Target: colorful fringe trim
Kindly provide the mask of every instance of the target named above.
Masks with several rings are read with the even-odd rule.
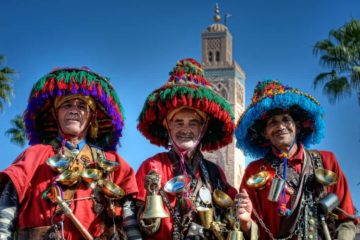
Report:
[[[232,136],[235,125],[233,124],[234,116],[229,103],[223,98],[212,90],[211,86],[206,80],[199,63],[192,59],[186,59],[178,62],[175,68],[170,74],[169,81],[162,87],[156,90],[149,95],[146,100],[143,108],[138,119],[138,128],[141,133],[154,144],[160,146],[168,147],[169,139],[168,133],[166,129],[163,125],[163,120],[166,116],[168,112],[174,109],[185,106],[195,108],[207,113],[210,118],[208,128],[201,142],[201,149],[205,151],[210,151],[218,149],[232,142]]]
[[[98,105],[97,116],[99,127],[99,136],[95,139],[88,139],[89,143],[109,150],[110,149],[114,150],[119,142],[119,139],[122,135],[122,130],[124,123],[124,118],[123,109],[115,91],[107,79],[96,73],[90,71],[86,68],[65,68],[55,70],[40,79],[33,87],[29,99],[27,108],[24,115],[26,130],[30,145],[41,143],[48,143],[58,135],[58,129],[56,121],[53,117],[51,111],[55,97],[59,96],[63,96],[71,94],[80,94],[93,97]]]
[[[263,146],[264,139],[262,133],[249,131],[249,129],[254,129],[253,126],[255,122],[264,116],[269,111],[277,108],[284,109],[289,109],[294,106],[298,106],[309,115],[310,119],[304,119],[301,123],[301,127],[306,128],[307,134],[302,136],[298,140],[307,147],[311,145],[319,143],[324,136],[324,112],[318,101],[312,96],[295,89],[281,85],[278,81],[268,80],[259,83],[255,89],[253,98],[251,103],[242,115],[235,130],[235,134],[237,141],[236,145],[243,151],[245,155],[255,158],[263,157],[271,146]]]

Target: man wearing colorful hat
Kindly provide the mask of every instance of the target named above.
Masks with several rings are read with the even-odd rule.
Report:
[[[121,136],[124,123],[122,107],[115,91],[107,79],[86,68],[65,68],[57,69],[41,78],[33,87],[24,116],[26,131],[31,146],[27,149],[6,169],[0,173],[0,184],[1,188],[0,203],[0,239],[105,239],[123,239],[123,235],[128,235],[129,239],[141,239],[136,225],[136,216],[134,212],[133,196],[138,192],[134,171],[125,160],[116,153],[116,147]]]
[[[138,198],[142,204],[146,203],[146,207],[139,210],[140,227],[146,239],[222,239],[225,231],[230,228],[231,216],[225,217],[232,202],[231,198],[235,197],[236,191],[226,180],[224,173],[220,167],[204,158],[201,151],[213,151],[231,143],[234,126],[233,115],[230,106],[226,100],[214,92],[210,84],[206,79],[199,63],[192,59],[185,59],[177,62],[166,84],[152,92],[147,98],[139,118],[138,129],[153,144],[169,148],[169,152],[160,153],[144,161],[136,175],[139,191]],[[213,191],[226,195],[231,203],[227,206],[218,206],[214,201]],[[154,199],[161,199],[155,203]]]
[[[307,150],[307,146],[318,143],[322,139],[324,123],[323,119],[324,113],[318,101],[313,97],[296,89],[285,86],[277,81],[266,80],[268,81],[259,82],[255,89],[252,102],[240,119],[235,132],[237,140],[237,146],[248,156],[261,159],[251,162],[246,169],[240,189],[240,193],[236,202],[242,230],[246,233],[248,238],[256,239],[354,239],[356,219],[354,215],[354,209],[347,181],[333,153],[327,151]]]

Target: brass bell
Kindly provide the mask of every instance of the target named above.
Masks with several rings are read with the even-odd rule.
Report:
[[[239,222],[235,223],[234,230],[230,231],[227,237],[227,240],[244,240],[244,238],[243,234],[239,229],[239,223],[237,223]]]
[[[151,195],[146,197],[146,201],[144,210],[142,214],[140,215],[140,219],[163,218],[165,218],[169,217],[169,215],[165,210],[163,204],[162,197],[159,195]]]

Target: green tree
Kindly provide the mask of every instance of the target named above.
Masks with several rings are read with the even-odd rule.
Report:
[[[345,97],[349,97],[353,92],[357,94],[358,99],[358,103],[360,106],[360,20],[353,19],[338,29],[330,30],[328,39],[318,41],[314,46],[313,51],[315,55],[320,55],[320,64],[329,69],[329,71],[321,73],[314,78],[314,84],[315,88],[319,84],[323,85],[323,91],[325,95],[327,95],[330,103],[335,103]]]
[[[5,66],[6,67],[1,68],[0,71],[0,112],[2,112],[4,107],[3,103],[10,103],[10,96],[13,95],[12,79],[9,76],[16,73],[14,69],[10,68]],[[0,55],[0,65],[4,63],[5,58],[3,55]]]
[[[26,140],[25,125],[22,115],[16,115],[15,118],[10,121],[12,127],[8,129],[5,133],[6,136],[10,137],[10,141],[15,144],[19,146],[24,147],[27,139]]]

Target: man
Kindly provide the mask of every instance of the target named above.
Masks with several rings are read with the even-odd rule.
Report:
[[[55,70],[41,78],[33,87],[24,116],[27,134],[31,146],[27,149],[6,169],[0,173],[0,184],[1,188],[0,203],[0,239],[123,239],[126,231],[129,239],[142,239],[136,227],[136,217],[132,198],[138,191],[134,172],[127,162],[115,152],[124,125],[122,108],[117,95],[107,79],[85,68],[64,68]]]
[[[139,118],[138,129],[151,143],[171,149],[169,152],[160,153],[144,161],[138,170],[136,177],[139,189],[138,198],[143,205],[146,201],[147,207],[140,209],[140,227],[146,239],[222,239],[230,224],[231,216],[225,217],[229,209],[218,207],[213,200],[211,193],[216,190],[217,194],[221,191],[234,198],[236,191],[226,180],[224,173],[220,167],[204,158],[200,150],[212,151],[231,143],[234,124],[232,123],[233,115],[227,101],[213,91],[211,86],[206,79],[199,63],[192,59],[185,59],[177,62],[176,66],[170,74],[170,78],[166,84],[149,95]],[[160,194],[162,199],[156,207],[165,205],[165,212],[161,217],[157,215],[148,215],[149,202],[153,200],[156,194]],[[199,219],[201,214],[203,222]],[[205,221],[205,216],[210,217]]]
[[[305,147],[319,142],[323,136],[323,111],[316,99],[309,95],[292,88],[284,86],[277,81],[269,81],[259,82],[254,92],[252,102],[240,119],[236,130],[237,146],[250,156],[260,159],[250,163],[245,171],[237,202],[239,218],[241,222],[241,228],[250,239],[272,239],[276,238],[287,239],[355,239],[355,226],[354,209],[347,181],[333,153],[326,151],[307,150]]]

